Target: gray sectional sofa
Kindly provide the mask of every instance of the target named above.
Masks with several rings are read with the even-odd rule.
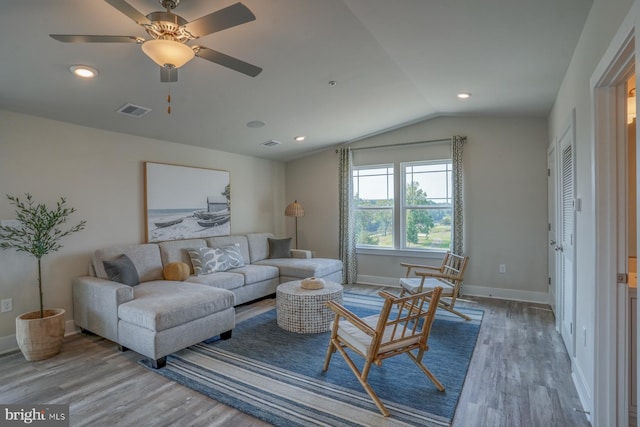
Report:
[[[74,322],[83,330],[97,334],[117,343],[123,349],[131,349],[149,358],[156,369],[165,365],[167,355],[217,335],[224,339],[229,339],[235,324],[235,306],[250,301],[273,294],[280,283],[310,277],[316,277],[340,283],[342,279],[342,262],[334,259],[312,258],[309,251],[291,250],[291,258],[269,258],[269,245],[270,233],[251,233],[247,234],[111,247],[95,251],[90,268],[90,275],[73,278]],[[238,268],[195,276],[188,249],[209,247],[214,248],[235,245],[241,253],[244,265]],[[132,286],[110,280],[103,262],[119,258],[123,253],[133,262],[140,284]],[[189,266],[191,274],[183,281],[165,280],[163,276],[164,265],[181,261]]]

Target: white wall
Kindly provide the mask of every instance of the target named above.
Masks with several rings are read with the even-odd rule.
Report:
[[[284,206],[285,168],[284,163],[89,128],[0,110],[0,219],[14,219],[14,211],[4,196],[31,193],[38,202],[54,203],[63,195],[77,211],[71,219],[73,224],[82,219],[88,220],[86,229],[65,239],[61,251],[43,258],[44,298],[46,307],[59,307],[67,310],[66,321],[72,320],[71,278],[87,272],[90,255],[97,248],[118,244],[143,242],[145,238],[143,166],[144,161],[229,170],[232,193],[232,233],[267,231],[284,234]],[[13,298],[14,311],[0,314],[0,352],[11,343],[15,329],[14,316],[38,308],[36,261],[27,254],[7,250],[0,252],[0,298]]]
[[[547,195],[546,155],[547,139],[547,121],[542,119],[485,117],[440,117],[354,143],[353,147],[399,143],[446,138],[455,135],[467,136],[468,142],[464,147],[465,189],[465,251],[471,257],[465,281],[466,292],[527,300],[546,301],[547,295]],[[337,257],[338,253],[338,206],[337,153],[333,149],[287,163],[287,201],[299,200],[305,207],[306,216],[299,221],[300,247],[316,250],[320,255]],[[401,260],[422,261],[426,260],[392,256],[358,255],[358,274],[371,282],[384,283],[395,283],[404,273],[399,264]],[[356,153],[359,159],[369,158],[382,149]],[[498,266],[506,263],[507,272],[499,275]],[[441,146],[423,146],[422,150],[441,150]],[[292,232],[292,223],[286,226]]]
[[[594,338],[595,286],[595,209],[593,197],[594,192],[593,155],[591,148],[593,137],[593,114],[590,87],[590,79],[597,65],[632,4],[633,0],[595,0],[566,74],[549,117],[549,140],[553,140],[559,136],[573,108],[576,108],[576,196],[582,199],[583,210],[577,213],[576,228],[576,281],[577,285],[576,300],[576,331],[586,330],[586,340],[581,339],[577,340],[576,356],[573,362],[579,391],[586,400],[587,410],[592,408],[593,402],[588,400],[593,399],[595,364],[594,351],[595,345]]]

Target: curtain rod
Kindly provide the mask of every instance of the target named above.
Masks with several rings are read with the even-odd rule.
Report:
[[[430,143],[445,142],[450,142],[452,138],[447,138],[443,139],[439,139],[420,141],[411,142],[395,144],[391,144],[381,145],[366,147],[352,148],[352,151],[366,150],[370,149],[383,148],[395,147],[408,146],[420,144]],[[339,151],[336,149],[336,153]]]

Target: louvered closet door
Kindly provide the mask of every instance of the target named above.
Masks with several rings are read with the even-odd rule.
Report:
[[[574,254],[575,242],[575,193],[573,131],[571,126],[560,141],[561,158],[560,173],[560,206],[561,212],[559,232],[560,241],[558,247],[559,255],[559,273],[558,278],[561,283],[558,286],[562,307],[560,311],[561,317],[561,334],[569,355],[575,356],[575,258]]]

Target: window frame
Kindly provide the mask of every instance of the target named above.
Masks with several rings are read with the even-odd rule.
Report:
[[[446,252],[452,249],[451,247],[453,240],[453,228],[451,227],[450,243],[449,248],[431,248],[409,247],[407,240],[406,218],[408,210],[439,210],[445,208],[451,211],[450,217],[453,217],[453,203],[454,197],[453,190],[453,162],[451,158],[443,159],[405,162],[401,162],[399,169],[400,179],[399,222],[400,244],[398,249],[405,251],[432,252]],[[407,202],[407,173],[406,171],[407,167],[422,166],[425,165],[446,165],[444,171],[450,178],[446,180],[445,199],[450,201],[447,206],[439,205],[409,205]]]
[[[391,176],[393,181],[392,192],[393,202],[391,206],[368,206],[362,207],[355,205],[356,188],[353,188],[353,198],[354,204],[353,208],[355,217],[356,212],[360,210],[365,211],[372,211],[391,210],[392,225],[391,227],[392,239],[391,246],[384,246],[361,244],[356,243],[356,248],[364,249],[379,250],[394,250],[396,247],[397,238],[395,225],[396,221],[396,213],[397,201],[396,196],[397,176],[397,169],[395,163],[385,163],[381,164],[354,166],[352,170],[352,184],[355,179],[355,172],[360,170],[371,169],[391,169],[391,174],[387,173],[384,175]],[[389,184],[387,181],[387,191],[389,188]]]
[[[408,247],[406,240],[406,213],[408,209],[419,209],[432,210],[443,209],[441,205],[431,207],[427,205],[406,205],[406,167],[420,165],[438,165],[445,164],[449,166],[444,170],[450,173],[451,180],[447,180],[446,199],[452,202],[446,207],[450,209],[453,216],[453,207],[454,191],[452,179],[453,175],[453,159],[448,157],[438,159],[404,162],[399,162],[359,165],[352,168],[352,184],[355,179],[355,172],[364,169],[389,168],[393,173],[393,207],[357,207],[354,202],[354,213],[358,210],[383,210],[392,209],[392,246],[384,246],[360,244],[356,243],[356,250],[357,254],[372,255],[419,256],[429,258],[429,254],[437,256],[450,250],[451,246],[447,248],[430,248]],[[356,187],[353,187],[353,199],[355,203]],[[451,233],[451,245],[453,241],[453,227]]]

